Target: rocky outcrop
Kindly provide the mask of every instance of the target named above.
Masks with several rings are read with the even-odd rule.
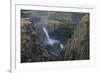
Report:
[[[44,49],[42,45],[41,47],[41,45],[37,40],[37,34],[34,27],[34,22],[33,24],[30,18],[23,17],[25,18],[21,18],[21,63],[30,62],[39,62],[52,60],[51,56],[52,57],[51,53],[50,55],[49,53],[45,48]]]
[[[72,36],[68,41],[64,49],[61,53],[61,58],[60,56],[61,60],[80,60],[89,59],[89,15],[87,14],[85,14],[81,19],[80,23],[78,24],[76,30],[74,30],[74,32]]]

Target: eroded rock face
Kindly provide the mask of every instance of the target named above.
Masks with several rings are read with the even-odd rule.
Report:
[[[85,14],[81,19],[80,23],[77,25],[77,27],[72,36],[68,41],[62,54],[63,54],[62,59],[65,60],[79,60],[83,59],[81,60],[88,59],[89,59],[89,15],[87,14]]]
[[[21,21],[21,61],[22,63],[29,62],[39,62],[51,60],[50,57],[50,55],[46,49],[42,47],[38,41],[36,40],[37,38],[37,34],[33,25],[34,25],[30,19],[31,18],[22,18]]]
[[[48,51],[43,48],[41,48],[41,46],[35,42],[34,43],[30,43],[29,42],[25,43],[28,45],[28,43],[31,44],[33,44],[28,47],[22,48],[21,51],[22,49],[21,58],[22,56],[21,61],[24,62],[36,62],[49,60],[49,56]]]

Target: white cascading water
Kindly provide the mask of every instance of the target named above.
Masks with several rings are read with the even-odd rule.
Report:
[[[48,33],[48,32],[44,26],[43,29],[43,30],[46,36],[47,40],[47,44],[52,45],[53,47],[54,43],[61,43],[58,41],[50,38],[50,37]],[[60,48],[63,48],[64,47],[63,44],[60,44]]]
[[[48,41],[50,41],[50,38],[48,33],[45,27],[43,27],[43,30],[46,36]]]

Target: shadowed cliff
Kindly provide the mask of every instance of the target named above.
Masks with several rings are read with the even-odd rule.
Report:
[[[62,56],[60,57],[62,61],[63,60],[80,60],[89,59],[89,15],[87,14],[85,14],[81,19],[80,23],[78,24],[76,29],[75,29],[73,34],[71,38],[69,39],[68,40],[64,49],[61,53],[60,55]]]

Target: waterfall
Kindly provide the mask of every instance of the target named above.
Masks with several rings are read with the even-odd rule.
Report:
[[[55,42],[57,45],[58,43],[61,49],[64,48],[63,44],[62,44],[57,40],[51,39],[48,33],[48,32],[44,26],[43,29],[43,30],[46,36],[47,42],[46,40],[45,44],[48,45],[54,46]]]
[[[43,30],[46,36],[48,41],[50,41],[50,38],[48,33],[45,27],[43,27]]]
[[[50,38],[48,32],[44,26],[43,29],[43,30],[46,36],[47,42],[46,40],[46,44],[52,45],[53,47],[54,43],[59,43],[59,41],[55,40]]]

